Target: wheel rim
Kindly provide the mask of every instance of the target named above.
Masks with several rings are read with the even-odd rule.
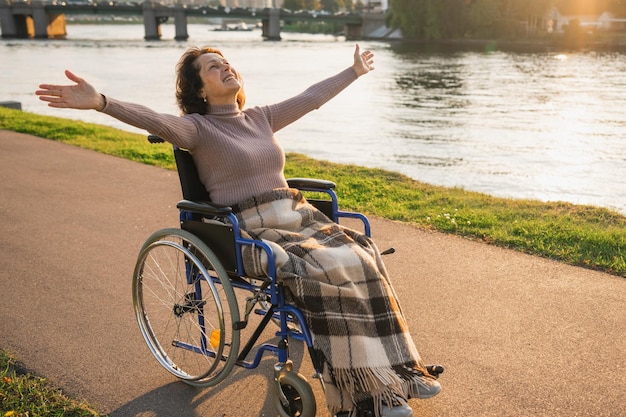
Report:
[[[301,416],[303,409],[302,397],[298,392],[296,388],[290,385],[284,385],[280,384],[284,394],[290,403],[286,406],[283,404],[282,406],[283,410],[287,412],[290,416]]]
[[[234,365],[239,345],[239,332],[232,327],[232,323],[239,320],[237,304],[226,275],[213,252],[194,236],[182,230],[175,229],[156,233],[146,243],[139,256],[134,277],[133,292],[136,315],[140,329],[151,351],[160,364],[177,377],[193,385],[212,385],[225,378]],[[188,278],[187,270],[194,270],[192,277]],[[214,281],[221,284],[225,281],[227,285],[216,285]]]

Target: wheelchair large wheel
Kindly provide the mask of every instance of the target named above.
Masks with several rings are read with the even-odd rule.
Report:
[[[314,394],[310,385],[303,376],[293,371],[280,374],[278,381],[280,385],[280,389],[287,400],[288,404],[283,404],[280,393],[274,393],[274,404],[278,412],[279,417],[314,417],[316,414],[316,402]]]
[[[137,322],[146,342],[157,361],[172,374],[191,385],[212,386],[223,380],[230,373],[238,357],[240,334],[236,325],[239,321],[239,308],[228,275],[213,251],[196,236],[184,230],[176,229],[164,229],[154,233],[143,246],[138,257],[133,278],[133,300]]]

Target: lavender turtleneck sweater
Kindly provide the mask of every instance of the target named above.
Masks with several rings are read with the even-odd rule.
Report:
[[[210,106],[208,114],[188,114],[180,116],[158,113],[144,106],[108,98],[103,112],[124,122],[157,135],[177,146],[189,150],[197,166],[200,179],[207,189],[214,203],[230,205],[274,189],[288,187],[283,172],[285,161],[284,151],[274,137],[274,133],[324,104],[356,80],[357,74],[351,67],[336,75],[313,85],[300,94],[276,104],[251,108],[241,111],[236,104]]]

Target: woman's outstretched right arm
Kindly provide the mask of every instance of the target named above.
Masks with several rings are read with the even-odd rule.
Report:
[[[157,135],[178,146],[186,148],[192,148],[197,136],[197,129],[194,123],[189,119],[168,114],[158,113],[145,106],[108,99],[97,91],[94,87],[85,80],[66,70],[64,75],[75,84],[71,85],[41,84],[35,94],[43,101],[48,102],[48,106],[58,108],[85,109],[91,109],[103,112],[123,122]]]

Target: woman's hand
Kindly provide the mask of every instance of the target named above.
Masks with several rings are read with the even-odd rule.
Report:
[[[74,85],[61,85],[41,84],[35,94],[38,95],[40,100],[48,102],[50,107],[80,109],[94,109],[100,111],[105,107],[106,103],[104,96],[98,93],[96,89],[83,79],[66,69],[65,74],[67,78],[75,83]]]
[[[373,64],[373,59],[374,55],[371,51],[367,50],[361,53],[358,43],[355,48],[354,57],[354,61],[353,68],[359,77],[365,74],[374,69]]]

